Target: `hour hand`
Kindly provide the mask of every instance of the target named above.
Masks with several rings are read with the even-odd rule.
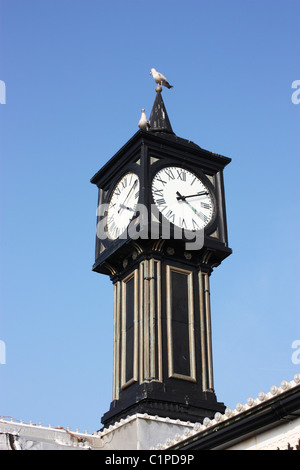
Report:
[[[190,195],[184,196],[182,196],[178,191],[176,192],[177,196],[177,200],[183,200],[183,201],[187,198],[198,196],[199,196],[210,194],[206,191],[198,192],[198,193]]]
[[[134,211],[133,212],[135,211],[130,207],[123,205],[125,204],[120,204],[120,208],[122,209],[126,209],[130,211]]]

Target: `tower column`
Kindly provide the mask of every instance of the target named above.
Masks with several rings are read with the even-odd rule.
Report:
[[[120,380],[119,378],[120,376],[119,372],[120,368],[120,348],[121,340],[120,331],[121,323],[120,319],[121,311],[120,280],[114,284],[114,321],[113,344],[113,395],[112,400],[118,400],[119,396]]]
[[[140,264],[140,281],[139,294],[140,304],[139,308],[140,322],[139,328],[140,332],[139,339],[140,337],[140,383],[154,381],[162,382],[162,340],[161,317],[161,288],[160,261],[151,258],[143,260]]]
[[[210,284],[209,273],[200,270],[198,274],[199,288],[200,312],[201,349],[202,371],[202,379],[203,391],[214,391],[213,372],[212,340],[211,321],[210,294]]]

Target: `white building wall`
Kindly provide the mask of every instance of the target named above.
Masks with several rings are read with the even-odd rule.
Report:
[[[296,450],[297,446],[300,446],[300,418],[293,421],[284,423],[277,427],[269,430],[266,432],[256,435],[250,439],[244,441],[232,447],[228,448],[228,450],[275,450],[279,449],[282,450],[286,450],[290,447],[291,449]]]
[[[136,414],[121,420],[108,428],[92,434],[73,432],[68,429],[61,429],[49,428],[37,425],[21,423],[13,421],[9,421],[0,418],[0,450],[117,450],[144,450],[156,446],[159,442],[163,442],[169,439],[174,439],[176,435],[180,435],[193,428],[193,424],[188,422],[144,414]]]

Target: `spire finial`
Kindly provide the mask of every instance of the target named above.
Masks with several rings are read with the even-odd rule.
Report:
[[[157,86],[155,89],[157,93],[161,93],[162,91],[162,87],[161,86]]]

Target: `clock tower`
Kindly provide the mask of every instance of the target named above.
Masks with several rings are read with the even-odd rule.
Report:
[[[140,130],[90,179],[99,189],[95,262],[93,271],[109,276],[114,286],[113,395],[110,408],[101,419],[105,427],[135,413],[144,413],[199,423],[206,417],[213,417],[216,412],[224,412],[224,404],[218,401],[214,390],[210,298],[210,274],[232,252],[228,245],[226,219],[223,172],[230,159],[203,149],[191,141],[179,137],[173,132],[162,96],[162,87],[156,87],[156,96],[150,117],[148,130]]]

